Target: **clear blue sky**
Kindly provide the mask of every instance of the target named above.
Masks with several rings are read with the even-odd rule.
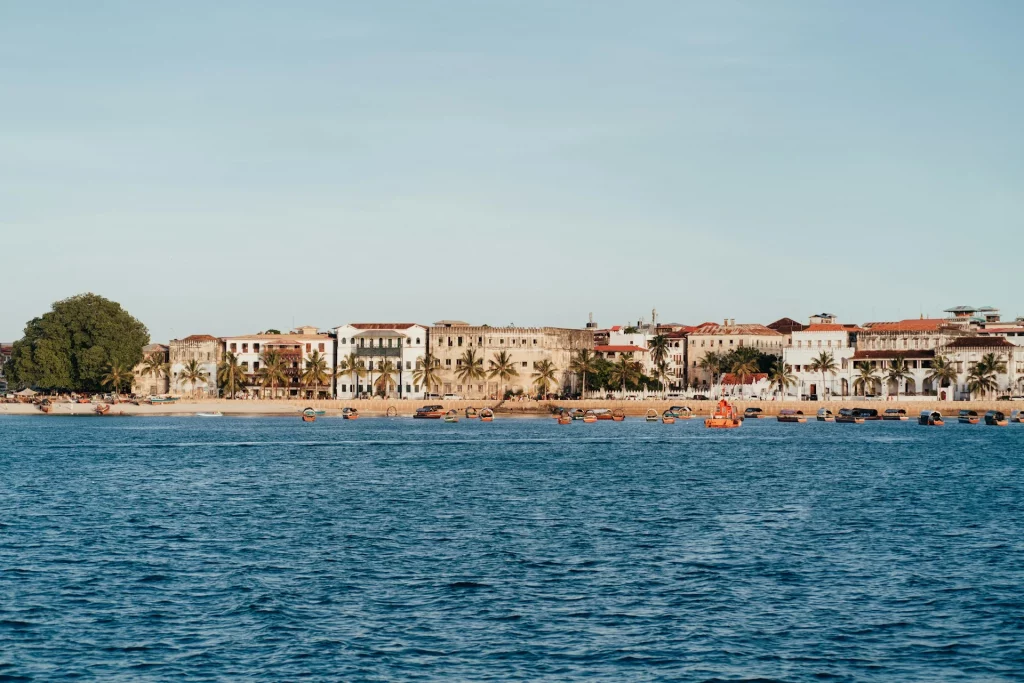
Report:
[[[358,2],[32,2],[0,0],[0,230],[5,257],[0,295],[0,340],[16,339],[26,321],[63,296],[92,290],[119,301],[149,326],[155,340],[194,333],[231,334],[302,323],[330,327],[347,321],[464,319],[476,323],[582,325],[591,310],[602,325],[623,322],[659,309],[662,319],[693,323],[726,317],[763,322],[829,310],[848,322],[913,317],[963,303],[1001,306],[1010,316],[1023,315],[1021,265],[1024,199],[1024,3],[1015,1],[642,1],[558,0]]]

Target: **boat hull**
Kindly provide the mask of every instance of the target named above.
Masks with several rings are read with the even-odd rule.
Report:
[[[783,423],[804,423],[807,421],[806,418],[798,417],[793,417],[779,416],[777,419],[778,422]]]
[[[673,417],[665,417],[661,420],[663,424],[674,424],[675,422],[675,418]]]
[[[725,429],[737,428],[741,426],[742,422],[740,419],[736,418],[714,417],[706,418],[704,423],[706,428]]]

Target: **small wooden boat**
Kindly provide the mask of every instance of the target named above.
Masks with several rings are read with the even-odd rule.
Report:
[[[51,413],[52,405],[49,399],[44,399],[39,403],[38,407],[40,411],[46,414]]]
[[[81,404],[88,404],[92,402],[91,398],[84,397],[82,398],[77,399],[76,403]]]
[[[653,409],[649,409],[646,414],[645,419],[648,422],[657,422],[659,418],[657,411]]]
[[[576,408],[569,412],[570,417],[574,420],[583,420],[586,415],[586,411],[580,408]]]
[[[719,401],[712,415],[705,420],[705,427],[722,429],[733,428],[739,428],[742,424],[742,420],[735,410],[734,406],[724,399]]]
[[[941,426],[944,424],[943,417],[939,411],[924,410],[920,412],[919,421],[919,425],[926,426]]]
[[[451,409],[444,414],[443,421],[446,423],[458,423],[459,419],[458,411]]]
[[[663,412],[662,417],[662,424],[674,424],[676,420],[676,416],[670,409]]]
[[[762,419],[767,417],[763,412],[762,408],[752,407],[748,407],[743,414],[743,419]]]
[[[802,411],[790,409],[783,409],[777,417],[777,421],[781,423],[804,423],[808,420]]]
[[[984,418],[986,426],[1007,426],[1009,422],[1003,412],[992,410],[986,412]]]
[[[479,411],[479,418],[481,422],[492,422],[494,418],[493,410],[489,408],[484,408]]]
[[[344,407],[342,411],[342,418],[348,420],[354,420],[359,418],[359,413],[358,409],[351,407]]]
[[[315,422],[316,418],[316,411],[312,408],[308,407],[302,411],[302,422]]]
[[[467,419],[475,419],[478,415],[478,410],[474,407],[470,406],[465,409],[464,414]]]
[[[835,418],[835,423],[856,424],[863,424],[865,419],[856,409],[842,408]]]
[[[877,421],[881,419],[878,410],[867,408],[854,408],[853,411],[855,415],[867,421]]]
[[[817,413],[817,421],[824,422],[835,422],[835,416],[831,411],[826,408],[820,408]]]
[[[210,418],[215,417],[221,417],[224,415],[218,411],[216,412],[197,412],[196,417]]]
[[[170,397],[150,396],[146,401],[152,405],[175,403],[179,401],[179,397]]]
[[[441,419],[445,414],[443,405],[435,405],[424,406],[416,410],[413,417],[417,419]]]
[[[908,421],[907,411],[903,409],[890,408],[885,410],[882,416],[882,421]]]
[[[1012,410],[1010,418],[1010,422],[1020,423],[1024,423],[1024,410]]]
[[[688,420],[692,418],[692,411],[689,407],[683,406],[673,406],[668,409],[677,420]]]
[[[977,412],[972,410],[960,410],[958,417],[958,422],[962,424],[979,424],[980,418]]]
[[[97,405],[95,409],[95,413],[102,416],[107,414],[110,410],[110,405],[102,403]]]
[[[570,424],[574,421],[567,413],[562,413],[564,414],[559,415],[557,419],[557,423],[561,425]]]
[[[624,411],[620,409],[616,409],[612,411],[612,417],[613,421],[620,422],[624,421],[625,417]]]
[[[593,409],[595,415],[599,421],[608,421],[613,420],[613,415],[611,410],[604,408]]]
[[[584,423],[596,423],[598,419],[596,414],[594,410],[587,410],[584,415],[582,419]]]

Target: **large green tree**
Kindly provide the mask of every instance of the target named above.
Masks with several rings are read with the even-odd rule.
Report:
[[[134,368],[143,358],[142,348],[150,342],[147,328],[117,303],[89,292],[54,303],[50,312],[28,322],[22,339],[14,343],[11,362],[4,367],[11,386],[30,386],[45,390],[99,391],[110,367]]]

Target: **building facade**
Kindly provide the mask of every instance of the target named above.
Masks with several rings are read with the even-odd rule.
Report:
[[[801,329],[792,331],[784,350],[784,362],[790,366],[796,383],[787,393],[792,396],[809,398],[813,400],[827,399],[836,396],[846,396],[850,393],[853,368],[853,357],[856,351],[856,342],[859,328],[835,323],[816,323],[812,322]],[[823,353],[831,357],[836,371],[822,373],[811,368]]]
[[[395,373],[391,374],[394,384],[387,387],[387,395],[402,398],[420,399],[428,390],[415,381],[415,371],[418,361],[425,356],[428,346],[428,327],[414,323],[351,323],[333,329],[337,345],[337,358],[339,366],[353,358],[364,370],[364,376],[354,371],[342,372],[336,379],[336,397],[348,398],[375,393],[374,384],[381,376],[379,371],[390,363]]]
[[[276,391],[277,396],[288,398],[312,398],[314,393],[323,398],[329,398],[332,393],[332,381],[330,376],[336,366],[335,341],[331,335],[319,332],[315,326],[298,327],[287,334],[269,334],[263,333],[233,337],[220,338],[221,354],[233,353],[245,370],[247,378],[246,393],[260,396],[269,395]],[[275,350],[284,361],[287,384],[273,388],[262,386],[259,380],[259,372],[264,360],[264,354]],[[315,351],[324,358],[328,377],[325,384],[317,386],[303,384],[301,377],[308,361]]]
[[[991,354],[998,360],[1005,364],[1005,372],[995,373],[995,396],[1024,395],[1024,347],[1017,345],[1002,337],[994,336],[965,336],[956,338],[938,349],[937,353],[954,362],[958,376],[955,385],[937,387],[939,397],[945,400],[969,400],[980,396],[973,396],[968,385],[968,373],[985,356]]]
[[[890,322],[867,323],[857,335],[856,350],[851,359],[854,365],[851,381],[851,387],[856,395],[907,396],[937,396],[938,386],[928,377],[937,350],[947,346],[954,340],[972,334],[964,324],[943,319],[925,319],[921,318]],[[910,377],[901,380],[891,379],[886,376],[896,357],[904,358]],[[862,367],[872,368],[877,376],[873,379],[858,382]]]
[[[727,354],[739,348],[753,348],[765,354],[783,357],[785,335],[760,324],[736,324],[734,319],[726,319],[723,325],[707,323],[700,326],[689,334],[688,356],[690,384],[705,387],[711,386],[714,381],[711,372],[700,366],[709,353]]]
[[[134,393],[141,395],[160,395],[168,393],[169,380],[166,374],[149,372],[144,361],[133,368],[133,381]],[[166,366],[168,360],[169,346],[160,344],[149,344],[143,348],[143,360],[154,357]]]
[[[582,349],[594,349],[594,330],[549,327],[504,327],[474,326],[458,321],[440,321],[428,329],[430,353],[439,371],[442,393],[454,393],[469,398],[499,398],[503,389],[534,396],[537,391],[533,375],[536,367],[541,361],[549,360],[557,370],[557,385],[549,386],[549,392],[561,391],[571,385],[568,369],[572,359]],[[506,381],[496,377],[468,378],[459,374],[467,351],[473,351],[476,357],[483,360],[482,367],[486,372],[497,354],[506,352],[519,375]]]
[[[209,335],[191,335],[183,339],[172,339],[168,345],[168,361],[170,365],[170,372],[168,392],[173,395],[195,395],[203,397],[214,397],[218,396],[217,381],[217,369],[221,356],[221,345],[216,337]],[[191,383],[183,380],[182,375],[189,361],[197,361],[208,380],[193,387]]]

